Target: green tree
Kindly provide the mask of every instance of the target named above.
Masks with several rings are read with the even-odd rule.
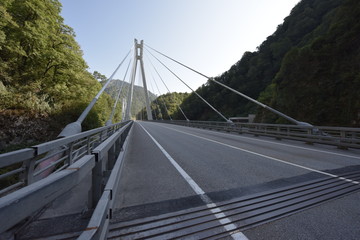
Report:
[[[77,119],[81,112],[101,88],[101,84],[87,71],[88,67],[82,56],[82,52],[75,39],[75,34],[72,28],[64,24],[64,21],[60,14],[62,6],[58,0],[2,0],[0,6],[0,113],[5,116],[13,114],[31,114],[32,118],[46,118],[51,120],[58,132],[68,123]],[[111,98],[105,94],[100,98],[89,116],[84,123],[84,129],[100,126],[107,120],[111,106]]]
[[[350,0],[346,0],[334,11],[332,11],[332,17],[326,17],[316,32],[319,33],[308,39],[307,44],[301,47],[295,48],[286,55],[282,63],[281,69],[274,80],[275,86],[272,91],[276,97],[271,99],[271,104],[288,113],[293,117],[319,125],[354,126],[360,126],[360,117],[359,115],[360,103],[358,96],[360,95],[360,80],[358,71],[359,67],[360,56],[359,52],[360,46],[358,39],[358,34],[360,31],[360,25],[357,19],[360,14],[360,5],[358,1]]]
[[[215,79],[253,98],[258,99],[299,120],[322,124],[333,125],[339,124],[349,126],[358,121],[356,116],[358,115],[356,94],[358,76],[355,70],[359,61],[355,56],[357,52],[358,41],[356,37],[357,27],[356,10],[359,5],[356,1],[328,0],[302,0],[294,7],[289,16],[285,18],[283,23],[279,25],[274,33],[270,36],[253,52],[246,52],[241,59],[228,70]],[[213,83],[208,83],[195,90],[203,97],[227,117],[238,116],[245,116],[250,113],[258,113],[257,121],[284,122],[284,120],[260,109],[256,105]],[[181,105],[189,114],[189,118],[200,120],[214,120],[219,118],[192,93]],[[299,102],[306,106],[310,110],[299,109]],[[343,94],[337,94],[335,89],[342,89]],[[346,104],[340,105],[336,101],[340,99]],[[328,38],[329,31],[333,31],[332,38]],[[344,112],[331,106],[337,106],[336,108],[348,109]],[[338,17],[339,11],[343,13]],[[345,9],[346,5],[352,6]]]
[[[93,73],[93,77],[99,81],[106,81],[107,79],[107,77],[106,76],[102,74],[97,71],[94,71]]]

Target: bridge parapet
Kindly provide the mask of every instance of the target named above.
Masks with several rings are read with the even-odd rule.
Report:
[[[108,126],[102,127],[77,134],[67,137],[58,139],[31,147],[7,153],[0,154],[0,180],[2,181],[0,187],[0,197],[20,188],[31,184],[42,178],[39,175],[51,168],[56,168],[55,172],[58,172],[75,162],[86,154],[91,154],[91,151],[99,144],[128,123],[129,122],[123,122]],[[35,170],[39,164],[48,160],[55,157],[55,161],[43,168]]]
[[[350,148],[360,148],[360,128],[334,127],[303,125],[275,124],[251,123],[239,123],[235,122],[233,123],[213,121],[197,121],[167,120],[162,120],[157,122],[159,122],[180,125],[184,126],[208,129],[230,132],[235,132],[241,134],[251,134],[257,136],[264,136],[273,137],[277,139],[287,139],[301,141],[311,144],[316,143],[336,146],[343,149]]]
[[[129,142],[129,138],[126,139],[122,146],[123,146],[124,151],[121,152],[114,163],[115,163],[108,180],[107,180],[105,188],[102,188],[101,195],[96,195],[99,197],[99,201],[98,201],[91,218],[86,228],[79,237],[78,240],[99,239],[105,239],[108,233],[109,224],[112,217],[112,210],[114,202],[116,201],[115,196],[117,195],[118,187],[120,182],[121,172],[127,147]],[[105,150],[99,147],[98,152]]]
[[[85,181],[90,191],[90,197],[87,191],[83,194],[81,201],[85,202],[86,208],[93,208],[102,199],[102,195],[107,191],[111,194],[112,189],[109,185],[105,187],[105,183],[110,179],[114,180],[117,176],[110,177],[115,166],[120,169],[116,161],[121,154],[124,146],[125,140],[132,125],[132,121],[115,124],[107,127],[103,127],[56,140],[25,149],[0,155],[0,167],[7,167],[14,164],[22,166],[9,172],[0,175],[0,179],[16,175],[17,173],[18,182],[2,189],[3,197],[0,198],[0,219],[7,219],[6,223],[0,225],[0,235],[28,217],[33,215],[53,201],[67,194],[66,201],[70,202],[70,206],[74,201],[79,200],[78,192],[71,193],[80,183]],[[55,156],[59,158],[48,168],[55,167],[55,171],[47,177],[34,182],[34,178],[42,169],[34,173],[35,167],[41,162]],[[52,151],[60,148],[61,149],[53,153]],[[61,212],[67,212],[63,208]],[[78,209],[79,212],[84,209]]]

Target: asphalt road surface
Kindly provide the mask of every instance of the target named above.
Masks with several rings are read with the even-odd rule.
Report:
[[[226,133],[151,122],[135,122],[130,137],[130,143],[127,151],[115,208],[124,219],[140,218],[200,206],[206,204],[215,204],[222,201],[279,188],[323,177],[332,177],[336,178],[343,173],[360,169],[360,151],[352,149],[346,150],[341,150],[331,146],[317,145],[310,145],[300,142],[285,140],[281,141],[270,138]],[[231,237],[235,239],[293,239],[360,239],[360,193],[356,192],[342,197],[329,201],[312,208],[248,229]],[[343,179],[358,184],[354,179]]]

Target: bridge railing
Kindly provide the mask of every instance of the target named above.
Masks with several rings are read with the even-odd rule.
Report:
[[[232,123],[212,121],[184,121],[174,120],[170,121],[162,120],[161,122],[185,126],[209,129],[221,131],[234,132],[241,134],[251,134],[257,136],[264,136],[273,137],[277,139],[288,139],[292,140],[303,141],[310,144],[315,143],[337,146],[339,148],[360,148],[360,128],[333,127],[317,126],[300,126],[296,125],[274,124],[250,123]]]
[[[0,154],[0,197],[20,188],[31,184],[43,178],[47,172],[46,176],[51,172],[55,173],[64,169],[78,160],[85,155],[90,153],[98,144],[106,139],[123,126],[129,122],[122,122],[110,126],[102,127],[77,134],[67,137],[58,139],[27,148],[7,153]]]
[[[121,172],[127,147],[129,143],[129,138],[125,138],[127,139],[124,141],[122,149],[125,149],[118,156],[113,167],[110,175],[103,190],[100,195],[96,196],[100,198],[98,202],[90,220],[86,228],[82,233],[78,239],[79,240],[90,240],[106,239],[108,232],[109,224],[112,217],[112,209],[118,193],[118,186],[120,183]],[[99,146],[95,152],[97,152],[99,161],[102,157],[104,155],[100,153],[105,150],[106,146],[105,143],[103,146]]]
[[[55,140],[51,142],[39,145],[37,149],[40,152],[48,152],[55,148],[65,144],[81,142],[84,138],[89,138],[95,134],[100,138],[106,139],[93,148],[88,147],[84,154],[77,155],[69,165],[62,170],[58,170],[47,177],[33,183],[27,186],[12,192],[0,198],[0,219],[7,219],[0,226],[0,234],[8,230],[40,210],[59,197],[76,188],[80,183],[85,181],[91,190],[92,197],[89,208],[96,205],[95,213],[101,212],[98,206],[103,207],[101,203],[106,202],[106,207],[102,209],[103,220],[110,218],[109,208],[113,195],[120,176],[122,161],[117,161],[117,159],[123,159],[125,145],[127,136],[132,126],[132,121],[93,130],[62,139]],[[107,228],[103,221],[100,227],[104,227],[106,234]],[[98,230],[96,230],[93,236],[97,236]],[[91,143],[91,140],[87,140],[85,144]],[[105,135],[112,133],[109,137]],[[78,147],[74,152],[82,147]],[[105,187],[105,182],[109,182]],[[76,195],[80,194],[76,191]]]

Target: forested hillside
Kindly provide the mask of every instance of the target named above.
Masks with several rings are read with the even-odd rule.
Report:
[[[302,0],[293,9],[290,14],[271,36],[262,43],[255,52],[246,52],[241,59],[226,72],[214,79],[265,103],[301,121],[305,121],[319,125],[360,126],[360,82],[359,75],[360,51],[359,47],[360,39],[360,2],[356,0]],[[266,112],[246,100],[211,82],[208,82],[196,91],[228,117],[239,116],[245,116],[250,113],[257,113],[257,121],[268,122],[286,122]],[[221,120],[215,113],[192,93],[183,103],[182,107],[190,119],[209,120]]]
[[[292,48],[286,55],[282,62],[281,68],[272,83],[262,95],[265,101],[273,106],[286,112],[296,118],[319,125],[352,126],[360,127],[360,13],[360,2],[356,0],[347,0],[330,16],[325,19],[312,35],[310,39],[302,46]],[[264,117],[272,118],[268,114]]]
[[[305,121],[317,125],[360,126],[360,2],[356,0],[301,0],[274,32],[253,52],[246,52],[241,59],[227,71],[214,79],[265,103],[300,121]],[[80,47],[75,40],[75,34],[71,27],[65,25],[61,14],[61,5],[58,0],[1,0],[0,5],[0,151],[9,144],[32,144],[54,138],[66,124],[75,120],[101,87],[101,83],[89,72]],[[228,117],[245,116],[250,113],[256,113],[258,122],[286,122],[212,82],[208,82],[196,91]],[[193,94],[184,94],[174,93],[163,95],[157,99],[160,109],[155,109],[156,101],[151,104],[157,119],[168,118],[163,101],[174,119],[184,119],[176,105],[182,101],[182,108],[189,119],[198,120],[222,120],[209,107]],[[115,90],[120,81],[115,81],[110,87],[107,94],[103,94],[83,124],[84,130],[103,125],[109,116],[114,100]],[[133,113],[140,112],[144,101],[143,90],[135,86]],[[120,119],[121,104],[119,103],[115,121]],[[127,83],[124,92],[128,89]]]
[[[171,92],[173,93],[169,93],[161,95],[151,102],[151,108],[153,115],[154,118],[159,120],[160,119],[164,119],[169,120],[171,116],[171,119],[180,119],[184,120],[185,118],[179,109],[180,104],[190,95],[189,93],[185,93]],[[138,118],[145,117],[147,116],[145,108],[143,108],[141,112],[138,114]],[[145,116],[141,116],[142,113]]]
[[[140,86],[134,85],[133,97],[132,106],[131,112],[132,116],[136,116],[142,109],[145,105],[145,99],[144,88]],[[105,90],[114,100],[117,96],[123,81],[114,79],[108,86]],[[126,102],[127,100],[128,95],[130,86],[130,84],[126,82],[125,81],[120,95],[120,99],[119,102],[117,106],[117,112],[120,113],[122,112],[122,102]],[[150,101],[152,101],[156,99],[156,95],[149,91],[148,90],[148,95],[150,99]]]
[[[61,4],[56,0],[1,0],[0,9],[0,150],[7,145],[19,143],[24,144],[30,144],[34,141],[42,141],[55,137],[66,124],[75,120],[102,86],[87,70],[87,65],[82,57],[82,51],[74,38],[75,34],[71,27],[64,24],[64,19],[60,16]],[[83,124],[83,129],[87,129],[102,125],[107,119],[110,113],[113,100],[106,94],[101,97],[93,110]]]

